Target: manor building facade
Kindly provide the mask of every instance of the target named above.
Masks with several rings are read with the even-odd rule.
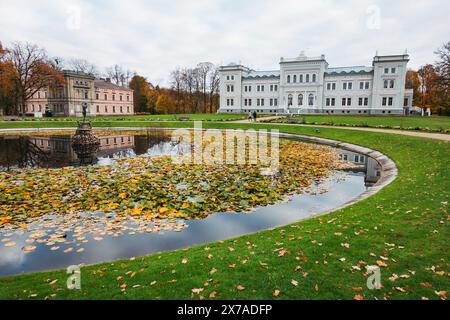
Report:
[[[33,97],[27,101],[25,114],[30,115],[42,114],[46,111],[51,111],[54,116],[82,116],[82,104],[87,103],[88,107],[87,116],[120,115],[130,115],[134,114],[133,96],[133,90],[113,84],[109,79],[97,79],[92,75],[81,72],[66,70],[62,71],[64,78],[64,83],[56,88],[45,88],[35,93]]]
[[[405,88],[406,73],[409,57],[406,53],[402,55],[374,56],[371,67],[361,66],[331,68],[323,55],[316,57],[308,57],[302,52],[297,58],[280,58],[280,70],[268,71],[256,71],[234,63],[219,68],[220,82],[220,113],[246,113],[254,111],[261,113],[312,114],[324,113],[335,114],[406,114],[412,107],[413,91]]]

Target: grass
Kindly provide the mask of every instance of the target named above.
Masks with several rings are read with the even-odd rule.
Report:
[[[217,299],[352,299],[357,295],[370,299],[438,299],[445,296],[450,287],[449,274],[449,242],[450,236],[448,204],[450,185],[450,149],[448,143],[421,138],[324,128],[266,125],[259,125],[260,128],[275,128],[285,132],[320,136],[349,142],[374,148],[388,155],[397,163],[400,173],[395,181],[375,195],[352,206],[321,217],[303,221],[286,226],[233,239],[171,252],[88,266],[82,268],[82,290],[72,291],[65,289],[67,276],[64,270],[0,278],[0,299],[198,299],[203,295],[207,300],[213,291]],[[373,291],[366,288],[365,265],[374,265],[378,262],[387,266],[381,268],[382,289]],[[205,123],[203,127],[232,128],[252,128],[252,124]],[[164,123],[160,125],[189,126],[193,123]],[[193,288],[204,288],[200,294],[191,293]],[[280,290],[279,296],[274,298],[273,290]],[[237,290],[237,285],[244,286],[244,290]],[[292,280],[298,281],[298,286],[292,285]]]
[[[440,116],[425,117],[415,116],[367,116],[345,115],[298,115],[293,118],[293,121],[306,124],[328,125],[343,126],[372,127],[377,127],[401,129],[446,132],[450,132],[450,117]],[[287,122],[287,119],[282,119],[280,120],[276,120],[273,122]]]
[[[238,114],[179,114],[175,115],[169,114],[171,115],[127,115],[87,117],[90,121],[95,122],[125,121],[171,121],[176,120],[180,118],[187,118],[194,121],[198,120],[207,121],[224,121],[239,120],[244,119],[248,117],[248,115]],[[41,118],[37,118],[27,117],[17,122],[26,122],[28,126],[28,122],[76,122],[82,119],[78,117],[63,117]],[[0,123],[7,120],[2,120],[0,117]]]

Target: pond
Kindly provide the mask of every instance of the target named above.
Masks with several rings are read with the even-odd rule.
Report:
[[[30,222],[23,228],[0,226],[0,276],[12,275],[52,269],[65,268],[71,265],[87,264],[118,259],[183,248],[199,244],[217,241],[287,224],[331,210],[348,202],[375,184],[380,175],[380,167],[376,161],[363,155],[344,150],[334,149],[341,159],[352,162],[353,166],[344,170],[336,170],[325,178],[316,182],[304,193],[291,195],[288,201],[255,208],[249,212],[217,212],[200,219],[175,218],[150,220],[126,220],[114,225],[110,222],[117,218],[113,213],[91,212],[76,213],[60,216],[46,214]],[[72,150],[71,135],[62,133],[50,135],[0,136],[0,170],[8,170],[12,168],[31,167],[57,168],[79,165],[76,153]],[[114,166],[119,159],[146,156],[152,157],[190,151],[190,145],[174,144],[166,133],[162,132],[149,134],[116,133],[100,135],[101,145],[92,166]]]

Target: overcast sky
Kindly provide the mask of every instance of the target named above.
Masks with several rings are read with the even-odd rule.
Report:
[[[49,0],[30,1],[14,0],[0,0],[0,40],[6,46],[14,41],[29,41],[46,48],[50,55],[68,59],[74,57],[84,58],[94,63],[101,69],[116,63],[142,74],[155,84],[167,85],[171,70],[177,67],[193,66],[199,62],[208,61],[218,64],[241,63],[255,69],[268,70],[278,69],[279,57],[297,57],[301,50],[310,56],[325,54],[330,66],[369,65],[377,50],[380,54],[403,54],[406,48],[411,57],[409,67],[414,68],[436,60],[433,52],[445,42],[450,41],[450,24],[448,20],[450,5],[449,0],[417,0],[413,1],[375,0],[316,0],[312,1],[294,0],[188,0],[102,0],[94,1],[72,0],[65,1]]]

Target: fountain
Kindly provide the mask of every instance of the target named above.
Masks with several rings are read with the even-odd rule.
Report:
[[[100,146],[100,140],[93,134],[92,130],[92,126],[90,121],[86,121],[87,103],[83,103],[82,108],[83,120],[78,122],[78,127],[72,141],[72,147],[80,161],[80,165],[84,165],[93,164],[96,160],[95,156]]]

